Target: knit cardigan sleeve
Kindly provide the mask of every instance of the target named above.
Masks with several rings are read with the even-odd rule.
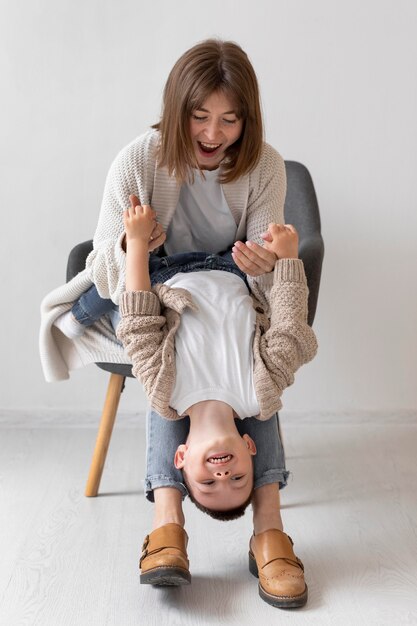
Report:
[[[275,386],[273,393],[276,397],[280,397],[286,387],[290,386],[294,381],[294,375],[300,366],[312,360],[317,351],[317,340],[314,332],[307,322],[308,289],[302,261],[297,259],[283,259],[276,262],[274,273],[274,284],[270,293],[271,311],[270,325],[264,318],[265,329],[261,329],[259,345],[259,354],[267,371]]]
[[[150,204],[152,193],[158,135],[157,131],[151,131],[134,140],[130,144],[120,151],[111,166],[107,176],[104,191],[98,222],[93,241],[93,250],[87,258],[86,266],[90,279],[96,286],[101,297],[110,298],[117,304],[125,286],[125,253],[122,248],[122,242],[124,233],[123,220],[123,211],[129,207],[129,195],[133,194],[137,195],[143,204]]]
[[[152,291],[123,292],[120,301],[121,320],[117,327],[116,333],[132,361],[132,371],[134,375],[143,385],[149,401],[151,405],[159,414],[168,419],[179,419],[180,415],[169,405],[175,381],[175,334],[180,322],[181,314],[186,307],[197,309],[189,292],[184,289],[169,288],[167,285],[157,284]]]

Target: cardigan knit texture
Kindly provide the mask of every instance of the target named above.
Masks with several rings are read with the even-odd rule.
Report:
[[[302,261],[297,259],[283,259],[276,262],[274,273],[274,283],[270,293],[271,317],[267,317],[261,303],[252,295],[253,305],[256,311],[255,335],[253,340],[254,372],[254,386],[260,410],[258,419],[267,420],[282,407],[281,396],[285,388],[293,383],[296,370],[315,356],[317,349],[316,335],[307,322],[307,310],[308,290]],[[182,417],[169,405],[175,382],[175,335],[181,322],[181,315],[186,308],[197,310],[191,294],[184,288],[172,288],[164,284],[158,284],[150,291],[131,291],[123,293],[120,303],[121,320],[117,328],[117,333],[132,361],[134,375],[142,382],[152,408],[165,418],[174,420]]]
[[[158,167],[157,152],[159,141],[159,131],[151,130],[135,139],[119,153],[110,168],[106,181],[101,209],[94,238],[94,247],[87,259],[85,269],[67,283],[55,289],[44,298],[41,305],[41,324],[39,342],[41,363],[46,381],[67,380],[70,371],[93,362],[131,364],[130,359],[120,342],[116,338],[110,323],[104,318],[87,328],[82,336],[71,340],[67,338],[53,325],[58,316],[69,310],[74,302],[94,283],[102,297],[112,299],[117,305],[125,288],[126,255],[122,248],[124,231],[122,215],[125,209],[129,207],[129,195],[136,194],[142,204],[150,204],[157,214],[158,220],[166,233],[177,206],[181,187],[173,176],[169,176],[167,169]],[[286,190],[285,164],[281,156],[268,144],[264,143],[259,163],[253,171],[233,182],[221,186],[237,227],[236,240],[252,240],[261,245],[263,241],[259,235],[267,231],[269,222],[283,223],[284,217],[283,213]],[[273,271],[257,278],[247,277],[251,290],[267,312],[269,311],[269,294],[273,280]]]

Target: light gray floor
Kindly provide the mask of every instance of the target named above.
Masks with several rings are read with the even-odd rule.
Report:
[[[12,418],[0,420],[0,626],[92,626],[246,624],[389,625],[417,624],[417,416],[374,416],[300,419],[283,416],[283,428],[288,468],[293,472],[292,479],[282,494],[284,522],[305,565],[311,598],[304,609],[291,612],[272,608],[258,598],[257,581],[247,570],[247,546],[251,531],[251,512],[242,519],[227,523],[214,522],[185,502],[193,583],[188,587],[164,590],[139,585],[137,562],[142,538],[149,531],[152,509],[144,499],[140,480],[144,462],[144,431],[120,419],[115,428],[99,498],[85,499],[83,491],[95,433],[91,428],[47,426],[29,428],[30,418],[14,423]]]

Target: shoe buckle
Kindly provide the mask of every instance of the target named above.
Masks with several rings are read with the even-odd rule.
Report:
[[[148,554],[147,547],[149,544],[149,535],[147,535],[144,540],[142,548],[142,552],[139,563],[139,567],[141,567],[142,562],[146,557]]]
[[[148,555],[148,551],[146,549],[142,551],[141,557],[139,563],[139,567],[141,567],[143,561],[146,557]]]
[[[301,560],[297,557],[296,556],[296,560],[299,566],[304,573],[304,566]]]

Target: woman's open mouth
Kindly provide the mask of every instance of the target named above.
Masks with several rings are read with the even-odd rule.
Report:
[[[220,142],[220,144],[216,144],[197,141],[198,145],[201,154],[205,156],[216,156],[219,151],[222,145]]]

